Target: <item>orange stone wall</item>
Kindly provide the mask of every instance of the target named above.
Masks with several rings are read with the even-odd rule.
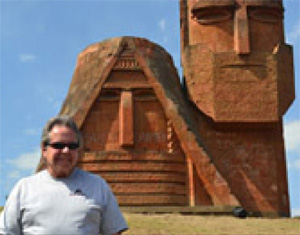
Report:
[[[153,90],[147,84],[147,80],[142,71],[112,71],[98,97],[94,102],[81,128],[84,139],[84,155],[78,164],[83,169],[100,175],[107,180],[116,196],[120,205],[124,206],[141,205],[188,205],[187,173],[186,162],[171,123],[166,117],[164,111]],[[132,131],[133,136],[132,143],[130,141],[125,144],[121,134],[124,130],[125,141]],[[122,99],[132,100],[127,107],[122,104]],[[130,92],[130,97],[122,98],[122,94]],[[133,119],[133,124],[128,123]]]
[[[198,122],[198,127],[202,134],[205,145],[213,157],[213,161],[222,174],[228,182],[234,195],[236,195],[242,206],[248,211],[261,212],[278,212],[283,215],[289,212],[289,203],[287,187],[286,170],[284,149],[281,123],[259,124],[241,124],[237,123],[229,124],[217,124],[196,111]]]

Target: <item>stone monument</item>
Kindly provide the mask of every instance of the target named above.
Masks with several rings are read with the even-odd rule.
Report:
[[[282,128],[282,117],[293,101],[295,96],[294,89],[293,64],[292,48],[285,43],[283,25],[283,9],[281,0],[180,0],[181,57],[184,73],[183,77],[187,95],[193,107],[193,115],[197,121],[197,128],[202,138],[202,142],[210,155],[213,163],[227,181],[232,193],[236,196],[241,205],[249,211],[269,212],[284,216],[289,214],[289,202],[284,144]],[[199,197],[197,192],[195,196],[196,204]]]
[[[251,212],[268,215],[289,216],[289,203],[286,172],[284,145],[282,134],[282,116],[294,100],[293,61],[291,47],[284,42],[282,2],[273,0],[180,0],[180,13],[181,57],[183,69],[183,83],[181,83],[171,57],[162,47],[146,39],[130,37],[113,38],[89,46],[79,55],[73,78],[66,98],[60,113],[72,116],[82,131],[84,138],[84,149],[78,166],[86,170],[100,175],[108,181],[121,206],[169,206],[192,207],[240,206]],[[38,170],[45,168],[41,160]]]

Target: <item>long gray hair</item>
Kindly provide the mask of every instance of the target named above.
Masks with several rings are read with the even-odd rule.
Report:
[[[55,125],[60,125],[68,127],[74,131],[77,137],[79,146],[82,147],[82,142],[83,144],[82,137],[82,136],[78,127],[71,117],[65,115],[63,116],[59,116],[51,118],[46,124],[43,129],[42,133],[41,142],[41,146],[45,146],[46,143],[49,143],[50,139],[50,133],[52,129]]]

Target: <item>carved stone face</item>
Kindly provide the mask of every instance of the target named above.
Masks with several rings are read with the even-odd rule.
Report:
[[[188,0],[180,2],[187,5],[181,9],[181,30],[183,42],[182,61],[187,88],[191,99],[200,110],[218,122],[262,122],[277,121],[284,113],[294,99],[293,74],[293,61],[291,47],[284,43],[283,24],[283,10],[281,1],[277,0]]]
[[[218,52],[227,52],[234,51],[238,54],[249,54],[253,51],[262,51],[271,52],[277,44],[284,41],[282,21],[283,15],[283,10],[281,1],[275,0],[200,0],[195,2],[190,1],[191,7],[190,16],[192,20],[190,22],[190,45],[201,44],[205,44],[211,51]]]

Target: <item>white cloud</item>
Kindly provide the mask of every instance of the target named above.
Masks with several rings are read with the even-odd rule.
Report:
[[[34,62],[36,59],[36,55],[32,54],[20,54],[19,56],[19,60],[23,63],[27,63]]]
[[[41,131],[38,129],[26,129],[23,131],[25,135],[33,136],[34,135],[39,135]]]
[[[294,167],[300,171],[300,157],[297,159],[296,160],[294,166]]]
[[[49,96],[46,96],[46,100],[50,103],[54,103],[55,102],[53,97]]]
[[[57,100],[50,96],[46,96],[48,97],[45,97],[47,102],[49,103],[56,112],[58,112],[61,106],[62,102],[62,101]]]
[[[300,18],[298,18],[298,20],[295,24],[292,29],[292,31],[288,32],[287,37],[287,41],[292,44],[295,44],[300,38]]]
[[[31,121],[33,118],[31,114],[27,114],[25,117],[25,118],[27,121]]]
[[[292,209],[292,214],[291,212],[293,218],[295,216],[300,216],[300,208],[294,208],[296,209]]]
[[[16,170],[9,172],[6,177],[10,179],[17,179],[21,178],[21,172],[19,170]]]
[[[158,23],[158,25],[161,31],[164,32],[165,32],[166,28],[166,20],[165,19],[161,19]],[[164,34],[162,39],[164,43],[167,43],[168,41],[168,37],[165,35]]]
[[[158,25],[161,30],[161,31],[165,31],[166,25],[166,20],[165,19],[161,19],[158,24]]]
[[[16,169],[21,170],[34,170],[36,167],[39,161],[40,157],[40,150],[38,147],[31,152],[21,154],[19,157],[12,159],[10,159],[6,160],[7,163],[13,165]]]
[[[285,124],[284,126],[284,130],[285,146],[287,151],[290,152],[296,152],[300,153],[300,120],[295,120],[297,121],[290,122]]]

